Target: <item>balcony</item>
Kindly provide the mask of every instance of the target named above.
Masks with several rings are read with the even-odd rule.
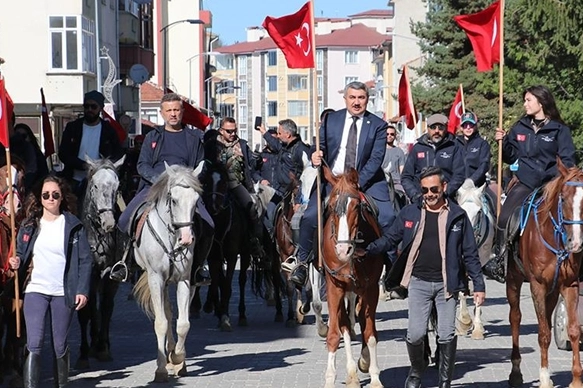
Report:
[[[120,74],[127,75],[132,65],[139,63],[145,66],[148,70],[150,76],[154,76],[155,66],[155,55],[153,50],[147,49],[137,45],[129,45],[119,44],[120,54]]]

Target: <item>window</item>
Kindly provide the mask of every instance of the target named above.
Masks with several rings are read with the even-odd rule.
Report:
[[[217,70],[232,70],[234,67],[233,60],[233,56],[229,54],[230,55],[216,55],[216,64]]]
[[[238,71],[239,75],[247,75],[247,56],[242,56],[238,57]]]
[[[300,127],[298,127],[298,133],[299,133],[302,140],[303,141],[308,144],[310,144],[312,139],[307,138],[309,137],[308,127],[302,126]]]
[[[240,89],[238,89],[238,94],[239,98],[244,99],[248,98],[247,97],[247,82],[245,81],[240,81],[239,84]]]
[[[267,66],[276,66],[277,64],[277,52],[275,51],[269,51],[267,54]]]
[[[324,58],[324,54],[323,50],[316,50],[316,70],[323,70]]]
[[[141,16],[139,14],[139,4],[136,2],[132,0],[119,0],[118,5],[119,3],[118,9],[121,11],[125,11],[131,13],[137,17]]]
[[[289,101],[288,104],[288,116],[292,117],[305,116],[308,114],[308,105],[307,101]]]
[[[358,51],[345,51],[345,64],[357,64],[358,62]]]
[[[267,80],[268,91],[277,91],[277,77],[275,76],[269,76],[268,75]]]
[[[318,101],[318,111],[319,113],[317,114],[321,114],[324,110],[324,105],[323,101]]]
[[[223,80],[218,87],[216,92],[220,94],[228,94],[233,93],[235,85],[233,80]]]
[[[308,79],[307,75],[288,75],[288,91],[290,91],[307,90],[308,80]]]
[[[267,107],[268,117],[276,117],[277,115],[277,110],[278,104],[277,106],[277,101],[268,101],[267,103]]]
[[[238,114],[238,119],[239,127],[243,126],[246,127],[247,125],[248,116],[248,112],[247,105],[239,105]]]
[[[345,85],[347,85],[352,82],[358,81],[358,77],[351,76],[347,76],[346,78],[345,76]]]
[[[322,96],[323,94],[323,76],[317,76],[317,86],[318,96]]]
[[[49,23],[50,45],[50,67],[52,70],[67,71],[77,71],[96,72],[96,52],[95,25],[94,21],[81,16],[49,16]]]

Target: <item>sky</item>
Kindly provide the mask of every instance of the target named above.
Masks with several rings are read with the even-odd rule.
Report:
[[[261,25],[266,16],[279,17],[296,12],[305,4],[307,0],[202,0],[204,9],[210,10],[213,15],[213,23],[212,32],[219,35],[223,46],[246,40],[246,28]],[[388,0],[360,0],[356,1],[342,0],[314,0],[315,17],[342,17],[374,9],[387,9]]]

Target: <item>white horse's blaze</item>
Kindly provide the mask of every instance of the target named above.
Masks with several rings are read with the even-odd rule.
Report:
[[[573,221],[574,223],[572,227],[572,243],[571,250],[575,252],[580,251],[583,246],[583,237],[581,233],[581,225],[577,222],[581,222],[581,208],[583,200],[583,187],[576,187],[575,194],[573,200]]]
[[[353,252],[353,246],[348,242],[350,239],[350,230],[348,224],[347,215],[346,213],[339,218],[338,225],[337,239],[339,242],[335,245],[336,254],[339,260],[345,262],[349,260]],[[352,198],[349,198],[347,202],[346,208],[348,209]]]

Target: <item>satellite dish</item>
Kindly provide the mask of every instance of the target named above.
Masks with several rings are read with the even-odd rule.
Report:
[[[148,70],[144,65],[140,64],[135,64],[130,68],[129,72],[129,76],[132,81],[136,84],[141,84],[148,80],[150,77]]]

